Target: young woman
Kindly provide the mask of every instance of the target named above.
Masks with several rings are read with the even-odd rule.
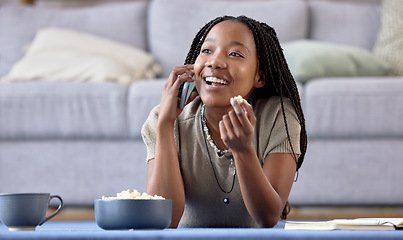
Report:
[[[214,19],[203,27],[194,39],[184,65],[175,67],[166,82],[160,104],[151,113],[143,127],[142,134],[148,150],[147,160],[149,165],[147,184],[147,193],[156,194],[173,200],[173,214],[171,227],[261,227],[273,227],[281,217],[285,217],[289,210],[287,201],[296,173],[303,161],[307,143],[304,119],[298,91],[285,59],[275,31],[267,25],[244,16],[237,17],[225,16]],[[197,92],[192,93],[189,102],[182,111],[178,106],[178,94],[180,85],[186,81],[195,81]],[[247,101],[238,102],[233,98],[239,95]]]

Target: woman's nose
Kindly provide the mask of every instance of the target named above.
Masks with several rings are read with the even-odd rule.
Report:
[[[223,55],[219,53],[211,54],[207,62],[206,63],[207,67],[214,68],[226,68],[227,66],[227,64]]]

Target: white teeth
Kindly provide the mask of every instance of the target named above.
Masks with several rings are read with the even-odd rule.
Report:
[[[214,77],[206,77],[206,82],[209,84],[213,83],[217,83],[225,85],[229,84],[228,83],[228,82],[218,78]]]

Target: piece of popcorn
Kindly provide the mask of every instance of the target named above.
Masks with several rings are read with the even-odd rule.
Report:
[[[245,100],[241,97],[243,96],[237,95],[239,96],[232,97],[240,104]]]
[[[130,190],[119,192],[121,193],[117,193],[116,197],[107,197],[103,196],[102,198],[103,200],[118,199],[166,199],[162,197],[157,195],[155,195],[153,196],[146,193],[140,194],[135,188],[132,193]]]

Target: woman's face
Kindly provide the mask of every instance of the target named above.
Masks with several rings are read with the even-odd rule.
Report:
[[[230,98],[239,95],[246,99],[249,98],[254,89],[264,85],[264,81],[260,81],[260,76],[258,68],[258,62],[256,48],[252,33],[247,26],[240,22],[228,20],[215,25],[208,34],[202,46],[201,51],[195,62],[194,69],[196,77],[196,86],[199,94],[205,104],[209,106],[228,106]]]

